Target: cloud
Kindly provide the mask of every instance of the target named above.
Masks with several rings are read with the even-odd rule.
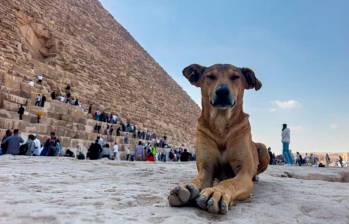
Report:
[[[273,112],[274,112],[278,110],[278,109],[285,110],[297,109],[302,107],[301,103],[295,100],[284,100],[286,101],[274,100],[276,101],[272,101],[272,103],[273,107],[268,111]]]

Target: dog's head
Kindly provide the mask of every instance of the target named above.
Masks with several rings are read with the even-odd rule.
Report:
[[[216,64],[209,67],[205,67],[197,64],[193,64],[183,69],[183,75],[194,85],[201,88],[204,103],[208,103],[213,107],[219,109],[229,109],[242,102],[243,94],[245,89],[253,89],[258,90],[262,87],[262,83],[257,79],[253,71],[248,68],[240,68],[227,64]]]

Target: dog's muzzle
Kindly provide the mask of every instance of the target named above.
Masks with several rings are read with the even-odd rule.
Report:
[[[225,84],[221,84],[219,85],[218,85],[214,93],[214,95],[211,101],[212,106],[222,108],[233,107],[235,103],[235,102],[231,93],[227,85]]]

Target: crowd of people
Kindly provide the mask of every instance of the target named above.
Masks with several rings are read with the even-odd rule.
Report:
[[[24,139],[17,128],[12,131],[7,129],[5,136],[1,140],[0,155],[7,154],[16,155],[39,156],[56,156],[75,157],[78,159],[86,159],[94,160],[104,158],[115,160],[120,160],[120,146],[116,141],[112,147],[101,137],[99,135],[96,140],[89,147],[85,156],[80,147],[75,154],[71,149],[63,149],[59,140],[54,132],[51,132],[50,136],[42,145],[37,135],[33,134],[29,135],[26,141]],[[123,145],[125,153],[125,160],[132,161],[160,161],[164,162],[171,161],[176,161],[186,162],[195,160],[195,155],[191,153],[185,148],[180,147],[178,148],[171,148],[166,144],[163,149],[157,142],[145,142],[139,141],[134,149],[130,149],[128,144]]]
[[[295,165],[300,166],[312,166],[325,167],[329,167],[331,163],[343,168],[345,164],[341,155],[339,155],[337,161],[332,161],[328,153],[326,153],[324,161],[320,161],[320,159],[312,153],[306,153],[303,155],[297,151],[294,155],[289,147],[290,143],[291,136],[290,138],[290,130],[287,126],[287,124],[283,124],[281,133],[282,151],[282,155],[276,155],[272,152],[270,146],[268,149],[270,160],[270,165],[279,165],[283,164],[289,166]]]
[[[164,162],[171,161],[177,162],[178,161],[184,162],[191,161],[195,160],[195,156],[186,149],[181,147],[177,149],[170,148],[166,146],[165,148],[160,148],[155,144],[148,142],[144,143],[140,140],[135,147],[131,152],[128,145],[124,145],[125,160],[132,161],[160,161]],[[95,160],[103,158],[107,158],[113,160],[120,160],[120,146],[116,141],[112,147],[107,143],[99,136],[89,147],[86,156],[88,159]]]
[[[16,155],[39,156],[57,156],[62,155],[62,147],[59,140],[56,136],[54,132],[51,132],[50,137],[45,141],[43,145],[41,143],[37,135],[35,134],[30,134],[25,142],[24,138],[20,134],[19,129],[14,129],[13,132],[11,130],[7,130],[4,137],[1,139],[0,155],[7,154]]]

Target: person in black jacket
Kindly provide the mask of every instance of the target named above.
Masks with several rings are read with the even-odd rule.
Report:
[[[22,104],[19,108],[18,112],[19,116],[19,119],[22,120],[23,120],[23,115],[25,111],[24,107],[23,106]]]
[[[46,101],[46,97],[44,94],[41,99],[41,107],[44,107]]]
[[[88,150],[87,154],[87,158],[89,158],[91,160],[96,160],[100,158],[100,155],[102,151],[102,148],[100,144],[99,145],[97,139],[96,142],[91,144]]]
[[[191,157],[191,154],[186,150],[188,149],[183,149],[185,150],[181,153],[180,157],[180,161],[185,162],[190,161]]]

